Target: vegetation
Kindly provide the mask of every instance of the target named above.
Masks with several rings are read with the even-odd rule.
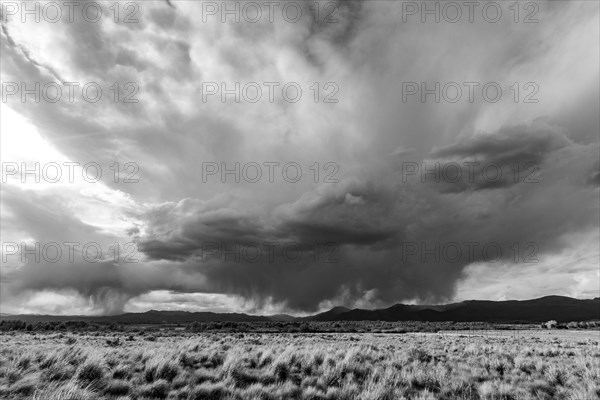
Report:
[[[541,324],[505,324],[481,322],[454,322],[450,321],[434,322],[408,321],[389,322],[381,321],[304,321],[236,322],[232,321],[224,322],[196,322],[189,324],[149,324],[145,325],[108,323],[95,323],[84,321],[60,321],[28,322],[17,320],[1,320],[0,325],[0,331],[21,331],[38,332],[42,331],[85,332],[99,331],[104,332],[116,331],[123,332],[140,332],[152,330],[163,330],[184,329],[190,332],[250,332],[273,333],[331,333],[335,332],[356,333],[395,333],[418,332],[435,332],[445,330],[501,330],[542,328],[573,329],[600,329],[600,321],[594,321],[559,323],[552,321]]]
[[[241,333],[211,332],[195,333],[184,330],[141,331],[136,333],[75,331],[71,333],[47,331],[32,332],[12,331],[3,333],[0,351],[0,398],[11,400],[120,400],[281,399],[316,400],[320,399],[389,400],[401,399],[492,400],[543,399],[588,400],[600,397],[600,353],[596,331],[566,331],[537,329],[530,335],[515,337],[504,331],[494,331],[472,335],[468,332],[448,331],[444,334],[420,333]]]

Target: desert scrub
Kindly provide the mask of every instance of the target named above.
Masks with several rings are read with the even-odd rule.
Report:
[[[87,360],[79,369],[77,373],[77,378],[81,381],[86,384],[93,384],[98,383],[104,378],[105,374],[105,369],[98,360]]]
[[[104,394],[111,396],[124,396],[128,394],[131,390],[131,386],[128,381],[118,380],[111,380],[106,386],[104,390]]]
[[[256,334],[241,336],[237,334],[193,334],[161,331],[160,341],[152,342],[141,340],[120,342],[119,346],[108,346],[105,340],[114,340],[114,333],[77,335],[77,343],[67,345],[67,336],[15,334],[3,337],[0,349],[0,398],[10,400],[157,400],[231,399],[242,400],[303,400],[312,399],[335,400],[435,399],[439,400],[556,399],[572,400],[597,398],[600,394],[600,351],[595,341],[576,337],[572,340],[537,337],[513,339],[484,337],[477,340],[457,335],[442,337],[408,334]]]
[[[162,358],[164,359],[159,359],[150,361],[145,368],[144,373],[144,377],[147,382],[151,382],[162,379],[171,382],[180,372],[180,368],[177,363],[166,358]]]

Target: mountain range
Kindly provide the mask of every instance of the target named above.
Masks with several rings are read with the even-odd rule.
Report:
[[[387,308],[370,310],[357,308],[335,307],[329,311],[306,317],[295,317],[284,314],[265,316],[250,315],[241,313],[190,312],[184,311],[160,311],[152,310],[141,313],[129,313],[107,316],[53,315],[21,314],[17,315],[0,314],[0,320],[20,320],[28,322],[79,320],[91,322],[134,324],[185,323],[198,322],[231,322],[308,321],[441,321],[472,322],[490,322],[505,323],[512,322],[537,323],[552,320],[559,322],[600,320],[600,297],[592,299],[578,299],[561,296],[547,296],[541,298],[520,301],[516,300],[502,301],[472,300],[442,305],[415,305],[397,304]]]

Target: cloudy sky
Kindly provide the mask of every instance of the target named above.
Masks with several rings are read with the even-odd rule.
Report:
[[[309,313],[335,306],[382,307],[398,302],[435,303],[473,299],[526,299],[552,294],[589,298],[600,296],[599,256],[599,3],[592,1],[523,2],[517,11],[507,2],[481,2],[473,11],[448,9],[440,16],[421,14],[420,3],[381,1],[322,1],[317,15],[312,2],[277,2],[271,8],[238,3],[240,21],[222,12],[220,2],[170,0],[132,3],[97,2],[87,8],[82,0],[70,20],[65,7],[61,19],[52,23],[56,11],[42,6],[40,22],[3,0],[1,84],[2,229],[1,312],[8,313],[98,314],[155,309],[228,311],[259,313]],[[40,84],[40,102],[21,89],[34,90]],[[92,23],[98,8],[103,15]]]

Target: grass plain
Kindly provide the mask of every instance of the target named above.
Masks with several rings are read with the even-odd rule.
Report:
[[[491,400],[552,399],[591,400],[600,398],[600,331],[522,331],[518,333],[504,331],[420,333],[196,333],[166,330],[131,335],[115,332],[30,333],[24,332],[2,333],[0,353],[0,398],[10,400],[142,400],[159,399],[180,400],[287,399],[312,400],[394,400],[398,399]]]

